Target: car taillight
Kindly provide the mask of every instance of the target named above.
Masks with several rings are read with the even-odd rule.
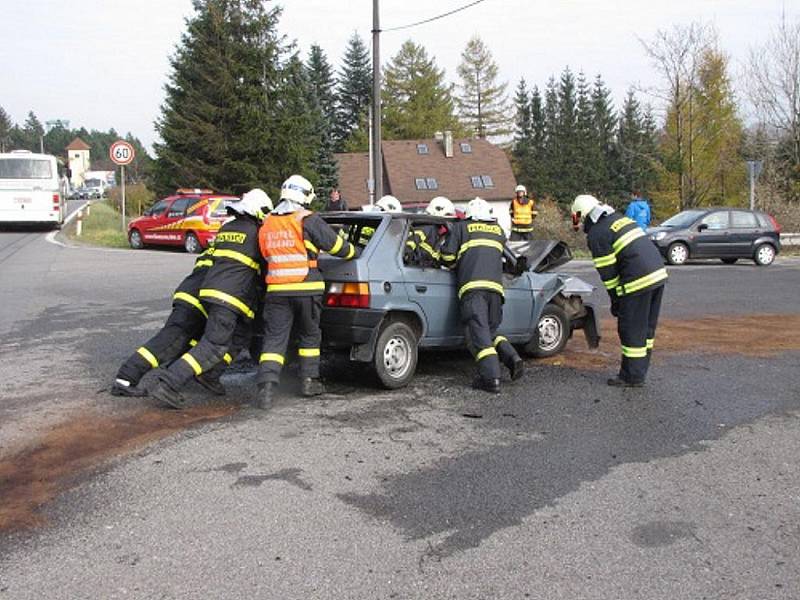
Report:
[[[781,232],[781,228],[779,224],[776,219],[772,216],[771,215],[767,215],[772,223],[776,233],[780,234]]]
[[[369,285],[366,283],[350,282],[346,283],[334,282],[329,285],[325,299],[325,305],[329,307],[368,308],[370,304],[369,289]]]

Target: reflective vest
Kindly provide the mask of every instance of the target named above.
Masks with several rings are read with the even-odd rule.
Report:
[[[534,203],[532,199],[529,199],[527,203],[521,204],[516,197],[512,201],[512,222],[514,231],[528,232],[533,230],[532,226],[533,218],[533,207]]]
[[[308,275],[310,270],[317,267],[317,261],[309,259],[305,243],[303,231],[303,220],[313,213],[304,210],[282,215],[272,214],[267,217],[263,224],[259,233],[259,245],[267,264],[266,282],[268,286],[300,283],[304,281]]]

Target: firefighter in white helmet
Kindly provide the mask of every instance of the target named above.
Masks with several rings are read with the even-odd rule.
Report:
[[[448,230],[445,223],[421,223],[419,224],[412,224],[410,233],[406,242],[406,250],[404,256],[404,260],[407,264],[411,264],[425,268],[438,266],[440,258],[440,249]],[[456,215],[455,206],[447,197],[437,196],[430,201],[425,210],[428,215],[453,219]]]
[[[581,226],[587,235],[587,243],[592,254],[594,264],[610,297],[612,315],[617,318],[622,357],[619,373],[607,381],[610,386],[639,387],[644,384],[655,340],[655,334],[667,272],[660,252],[635,221],[615,211],[611,206],[602,203],[593,196],[584,194],[576,197],[571,207],[573,228],[577,231]]]
[[[528,197],[527,190],[524,185],[517,185],[515,189],[515,196],[512,200],[509,207],[509,212],[511,219],[511,241],[528,241],[533,239],[533,221],[538,213],[534,208],[534,199]]]
[[[308,209],[315,196],[313,187],[309,181],[300,175],[292,175],[282,185],[279,204],[265,219],[259,231],[259,247],[266,265],[266,292],[263,311],[264,332],[262,352],[259,359],[259,372],[257,378],[259,389],[258,407],[264,409],[270,406],[286,357],[286,352],[293,325],[296,325],[302,395],[307,397],[324,393],[325,389],[319,378],[320,348],[321,340],[320,321],[325,282],[318,268],[318,255],[323,251],[333,256],[349,260],[357,256],[357,249],[342,237],[316,213]]]
[[[502,307],[504,299],[503,278],[503,255],[506,239],[502,229],[495,220],[491,205],[481,198],[475,198],[467,204],[466,219],[451,224],[450,231],[441,251],[441,258],[443,263],[457,269],[460,310],[468,347],[477,361],[478,374],[473,383],[473,387],[493,393],[500,393],[500,361],[508,368],[514,381],[523,375],[524,363],[508,340],[496,332],[502,321]]]
[[[244,194],[240,200],[226,202],[226,209],[231,218],[222,225],[215,238],[212,264],[205,276],[198,292],[199,308],[207,314],[205,329],[198,343],[170,365],[157,371],[157,383],[150,394],[159,401],[174,408],[184,408],[185,401],[179,390],[193,377],[201,377],[221,361],[230,362],[234,357],[230,348],[238,349],[245,345],[259,300],[259,275],[262,269],[260,253],[258,247],[258,229],[265,212],[271,210],[272,202],[266,193],[257,188]]]

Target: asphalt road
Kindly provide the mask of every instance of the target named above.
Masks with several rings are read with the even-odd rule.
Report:
[[[41,232],[1,232],[0,251],[0,482],[19,481],[13,465],[34,469],[29,493],[40,502],[29,527],[0,531],[0,598],[322,598],[763,599],[800,597],[800,382],[797,374],[800,361],[800,259],[782,258],[770,268],[707,263],[672,269],[664,305],[663,351],[657,334],[656,358],[647,389],[620,391],[603,385],[616,360],[613,347],[591,355],[580,336],[571,341],[563,361],[529,362],[525,377],[494,399],[468,389],[471,360],[459,354],[426,354],[412,387],[396,392],[379,391],[350,369],[330,369],[332,394],[306,402],[286,393],[269,413],[214,407],[198,388],[191,391],[219,419],[187,429],[143,402],[120,402],[105,393],[119,363],[164,321],[173,287],[190,267],[193,258],[182,253],[64,248],[46,242]],[[226,377],[232,404],[249,401],[252,388],[246,372]],[[59,465],[75,464],[60,474],[54,499],[41,494]],[[26,498],[12,495],[0,511],[16,515]],[[573,264],[564,269],[597,282],[589,264]],[[21,447],[38,445],[39,449],[4,461]],[[94,449],[95,459],[81,459],[82,442]],[[735,325],[719,333],[708,326],[728,320]]]

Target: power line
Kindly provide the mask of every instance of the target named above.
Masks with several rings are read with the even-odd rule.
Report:
[[[480,3],[485,0],[476,0],[472,2],[460,7],[439,15],[423,20],[402,26],[390,28],[382,30],[384,32],[388,32],[406,29],[437,20],[464,10]]]

